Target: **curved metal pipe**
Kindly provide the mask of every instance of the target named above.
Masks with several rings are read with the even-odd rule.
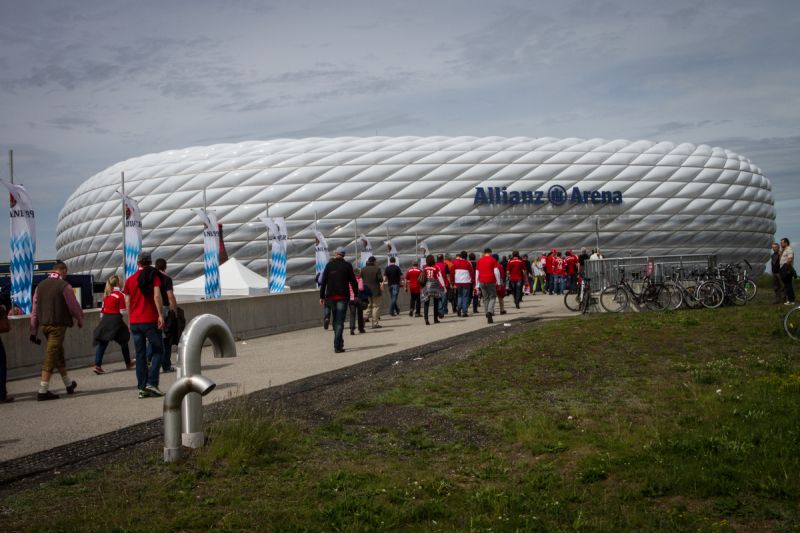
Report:
[[[203,314],[192,319],[186,327],[181,337],[178,348],[177,378],[197,376],[201,374],[201,355],[202,347],[206,339],[211,340],[214,351],[214,357],[236,357],[236,348],[233,335],[225,322],[217,316],[209,314]],[[203,446],[205,436],[202,427],[203,418],[202,409],[202,401],[199,394],[192,392],[184,397],[182,410],[183,428],[182,440],[184,445],[195,449]]]
[[[197,375],[179,379],[169,388],[164,398],[164,462],[171,462],[177,461],[182,457],[181,438],[181,403],[187,394],[193,393],[203,396],[212,391],[217,385],[205,376]]]

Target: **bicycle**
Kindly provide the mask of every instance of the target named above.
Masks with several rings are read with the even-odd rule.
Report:
[[[593,300],[591,287],[590,278],[586,278],[578,277],[577,289],[572,289],[565,294],[564,299],[564,304],[570,311],[579,312],[583,314],[587,314],[591,305]]]
[[[800,306],[796,306],[787,313],[784,318],[784,329],[789,337],[795,340],[800,340]]]
[[[678,267],[673,270],[672,279],[664,284],[673,290],[673,299],[670,301],[669,308],[674,310],[679,308],[684,304],[688,307],[695,308],[699,307],[714,308],[719,307],[722,303],[724,299],[724,294],[721,288],[715,283],[709,283],[701,280],[701,276],[695,270],[691,274],[692,278],[697,278],[694,285],[686,285],[683,274],[684,268]]]
[[[631,300],[640,309],[644,307],[651,310],[661,310],[665,309],[671,297],[671,291],[665,290],[663,286],[653,282],[650,276],[644,277],[641,289],[638,293],[625,279],[625,268],[620,268],[621,279],[620,284],[609,286],[600,293],[600,304],[606,311],[614,313],[626,310]]]

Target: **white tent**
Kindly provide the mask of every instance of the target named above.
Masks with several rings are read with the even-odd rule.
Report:
[[[220,283],[222,296],[242,296],[268,294],[269,283],[267,279],[247,268],[234,258],[231,258],[219,267]],[[174,285],[174,293],[176,297],[182,296],[187,297],[204,297],[205,279],[203,274],[194,279],[183,283]]]

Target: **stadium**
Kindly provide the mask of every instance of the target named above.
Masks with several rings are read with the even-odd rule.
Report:
[[[59,216],[56,245],[59,258],[68,262],[72,272],[92,274],[100,280],[122,269],[122,226],[118,191],[124,170],[126,193],[139,202],[144,230],[143,248],[169,261],[171,275],[181,281],[203,273],[202,225],[190,209],[203,206],[204,196],[224,227],[226,252],[257,272],[266,273],[268,249],[265,228],[258,215],[285,216],[289,234],[287,283],[293,287],[311,287],[314,274],[314,228],[325,234],[330,247],[346,246],[355,253],[360,233],[370,238],[376,256],[384,253],[387,236],[398,249],[401,265],[414,256],[418,243],[426,242],[432,252],[480,251],[487,245],[500,252],[540,253],[545,250],[594,247],[597,241],[606,256],[695,254],[717,254],[720,261],[746,259],[756,266],[766,263],[775,228],[774,201],[769,180],[746,158],[723,148],[683,143],[569,138],[435,137],[349,137],[270,140],[196,147],[151,154],[119,162],[85,181],[68,199]]]

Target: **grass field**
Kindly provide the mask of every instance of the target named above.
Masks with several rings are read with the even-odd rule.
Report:
[[[229,415],[211,427],[209,445],[179,464],[163,465],[158,451],[136,452],[101,469],[82,471],[6,498],[0,505],[0,530],[87,530],[112,531],[197,530],[367,531],[662,530],[797,530],[800,519],[800,349],[782,333],[781,320],[784,306],[771,306],[768,294],[742,308],[616,315],[598,314],[539,325],[463,359],[397,378],[375,377],[383,383],[356,401],[342,404],[333,418],[317,423],[291,416],[279,408],[267,411],[242,399],[231,402]]]

